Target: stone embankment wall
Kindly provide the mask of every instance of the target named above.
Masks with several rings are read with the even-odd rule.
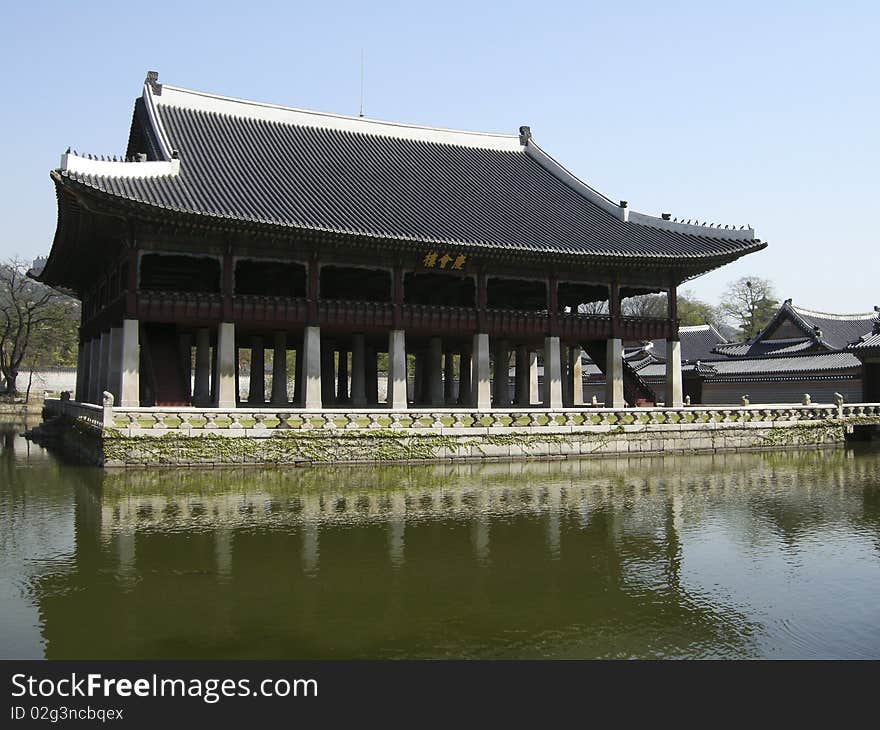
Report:
[[[66,401],[47,401],[44,417],[53,419],[57,439],[80,460],[109,467],[132,466],[181,465],[367,463],[398,461],[463,461],[468,460],[573,458],[640,453],[682,452],[707,453],[732,450],[832,445],[842,442],[854,425],[880,422],[880,404],[832,405],[661,409],[566,409],[559,411],[536,409],[502,411],[418,410],[395,412],[384,410],[320,411],[260,409],[126,408],[103,407]]]

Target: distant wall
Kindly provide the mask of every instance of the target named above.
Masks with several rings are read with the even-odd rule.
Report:
[[[747,394],[751,403],[801,403],[805,393],[810,395],[813,403],[834,403],[836,393],[842,394],[846,402],[859,402],[863,400],[861,379],[838,380],[770,382],[728,383],[703,382],[702,403],[708,405],[739,404],[743,395]]]

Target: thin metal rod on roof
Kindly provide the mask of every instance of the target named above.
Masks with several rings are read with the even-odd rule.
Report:
[[[360,103],[359,116],[364,118],[364,50],[362,47],[361,52],[360,77]]]

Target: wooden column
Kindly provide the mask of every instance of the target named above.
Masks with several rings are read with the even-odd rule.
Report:
[[[621,327],[621,323],[620,319],[621,315],[620,286],[616,280],[610,284],[609,308],[609,312],[611,316],[612,332],[612,337],[616,338],[620,337]]]
[[[283,331],[275,331],[274,338],[273,367],[271,401],[272,405],[287,406],[288,402],[287,387],[287,334]]]
[[[555,336],[559,336],[559,313],[558,290],[558,278],[554,275],[550,275],[547,280],[547,293],[549,328],[549,334]]]
[[[516,347],[515,374],[515,402],[517,406],[528,406],[530,403],[530,371],[529,364],[528,349],[526,345],[521,344]]]
[[[318,301],[319,297],[320,273],[318,257],[314,252],[310,257],[308,264],[307,277],[307,311],[308,325],[313,326],[318,325]]]
[[[351,385],[351,403],[355,406],[363,406],[367,404],[366,383],[366,365],[365,361],[366,351],[364,334],[360,333],[356,333],[352,335],[352,362]]]
[[[195,378],[193,398],[193,404],[197,406],[207,406],[210,402],[210,372],[211,368],[210,359],[210,330],[206,328],[199,328],[196,332],[196,345]]]
[[[127,271],[126,294],[126,317],[135,319],[137,315],[137,299],[139,253],[135,243],[132,241],[127,253]]]
[[[263,339],[261,336],[253,336],[251,344],[251,361],[250,384],[248,395],[248,403],[251,405],[263,405],[265,402],[265,362],[264,357],[265,353]]]
[[[336,402],[341,404],[349,401],[349,375],[348,350],[344,349],[338,350],[337,385],[337,393]]]
[[[464,406],[468,406],[472,405],[472,395],[471,382],[472,372],[471,351],[469,347],[463,347],[460,352],[459,367],[459,381],[458,404]]]
[[[454,354],[451,350],[447,350],[444,354],[444,372],[443,376],[444,394],[444,401],[446,406],[455,405],[456,399],[454,385]]]
[[[374,346],[367,345],[365,348],[365,386],[367,405],[377,405],[379,400],[377,351]]]
[[[493,390],[493,407],[500,408],[508,408],[510,404],[509,371],[509,344],[507,340],[499,339],[495,343]]]
[[[402,321],[402,309],[404,298],[403,267],[399,264],[394,266],[392,278],[392,310],[393,326],[395,330],[400,330]]]
[[[477,307],[478,331],[485,334],[487,323],[487,316],[486,312],[487,306],[487,279],[485,271],[480,270],[477,275]]]
[[[223,256],[222,265],[222,315],[225,322],[232,322],[232,301],[234,285],[234,267],[231,249],[229,246]]]

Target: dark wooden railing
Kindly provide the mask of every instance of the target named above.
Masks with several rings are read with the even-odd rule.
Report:
[[[483,328],[490,336],[518,340],[538,341],[550,331],[550,319],[546,311],[486,309],[482,317],[476,308],[435,305],[405,304],[401,306],[400,327],[416,335],[467,336]],[[223,314],[223,295],[215,294],[143,290],[137,295],[137,318],[144,322],[166,322],[207,325],[221,321]],[[303,327],[309,320],[308,302],[305,298],[247,295],[235,295],[231,297],[231,320],[238,324],[285,328]],[[394,327],[394,307],[393,303],[337,300],[320,300],[317,305],[317,324],[331,329],[357,331],[384,331]],[[611,338],[614,329],[612,316],[603,314],[560,313],[557,318],[559,336],[565,341],[576,342]],[[676,329],[672,319],[620,317],[618,335],[625,340],[660,339],[672,336]]]

